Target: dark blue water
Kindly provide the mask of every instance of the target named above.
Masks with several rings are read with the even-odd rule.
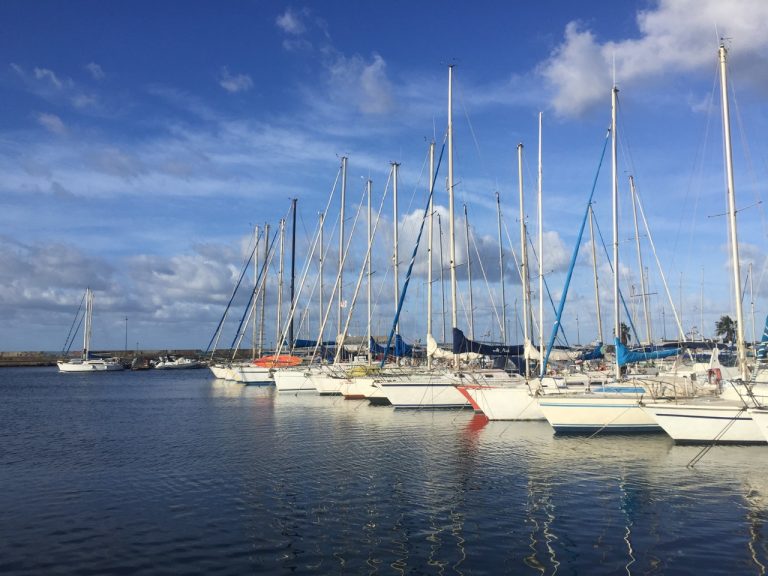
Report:
[[[488,423],[468,412],[400,412],[359,402],[307,395],[277,396],[271,388],[246,387],[214,380],[207,371],[59,375],[54,368],[0,369],[0,574],[556,574],[764,574],[768,563],[766,536],[768,513],[768,447],[715,447],[693,470],[685,467],[699,448],[674,446],[665,436],[586,438],[554,438],[547,423]]]

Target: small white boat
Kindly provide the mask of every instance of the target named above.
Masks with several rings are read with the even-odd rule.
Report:
[[[58,370],[63,373],[103,372],[120,371],[124,369],[124,367],[117,358],[108,358],[106,359],[90,357],[90,345],[92,326],[93,302],[93,291],[87,287],[85,295],[85,301],[86,307],[84,316],[83,337],[83,349],[81,358],[57,362]]]
[[[154,368],[160,370],[187,369],[194,369],[203,367],[205,365],[198,360],[182,357],[174,358],[170,356],[163,356],[154,364]]]

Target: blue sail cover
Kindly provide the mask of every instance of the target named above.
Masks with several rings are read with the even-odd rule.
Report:
[[[294,348],[313,348],[318,346],[318,341],[309,339],[294,339]],[[320,346],[330,347],[335,345],[335,340],[330,340],[328,341],[324,341],[319,343]]]
[[[593,350],[589,351],[585,351],[576,359],[581,361],[596,360],[604,358],[603,348],[603,344],[599,343]]]
[[[757,359],[766,359],[768,356],[768,317],[766,317],[766,324],[762,336],[761,340],[757,348],[756,355]]]
[[[524,346],[520,345],[511,345],[485,344],[473,341],[467,338],[461,330],[457,328],[453,328],[453,354],[463,354],[471,352],[488,356],[522,356],[524,353]]]
[[[630,350],[617,339],[615,339],[616,353],[616,358],[620,367],[632,363],[655,359],[659,359],[674,356],[680,353],[680,348],[668,348],[648,347],[638,350]]]
[[[369,346],[370,352],[377,355],[391,355],[395,357],[410,357],[413,352],[413,347],[405,342],[399,334],[394,334],[394,344],[392,348],[388,349],[384,346],[379,345],[373,338],[370,339]]]

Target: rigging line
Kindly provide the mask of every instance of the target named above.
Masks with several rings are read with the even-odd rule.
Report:
[[[254,257],[258,242],[254,242],[254,248],[250,252],[247,259],[242,266],[240,275],[235,285],[229,300],[209,343],[205,351],[205,355],[211,350],[211,359],[213,359],[213,355],[215,354],[222,331],[224,322],[227,316],[238,289],[245,275],[250,264]],[[259,237],[264,233],[260,230]]]
[[[416,242],[407,271],[406,278],[399,300],[396,312],[380,367],[383,367],[386,361],[395,331],[398,324],[400,315],[409,284],[422,234],[424,229],[424,225],[427,220],[430,204],[432,200],[434,192],[434,186],[436,182],[445,149],[445,140],[444,140],[435,170],[434,178],[432,178],[432,184],[425,208]]]
[[[80,315],[87,291],[87,289],[83,294],[78,308],[74,317],[68,333],[65,339],[64,345],[62,349],[62,354],[69,352],[71,346],[75,336],[79,328],[80,324],[79,322],[77,326],[73,335],[72,330]],[[70,335],[72,338],[72,342],[70,342]]]
[[[340,262],[339,269],[341,270],[345,264],[352,244],[354,231],[360,215],[362,211],[363,199],[367,190],[364,187],[362,196],[355,216],[350,234]],[[340,274],[337,274],[333,288],[320,329],[320,335],[324,332],[330,313],[335,295],[340,283]],[[386,190],[388,189],[391,178],[392,171],[390,171],[390,177],[388,177],[384,193],[381,201],[380,210],[384,203],[386,196]],[[310,362],[314,361],[318,351],[320,339],[313,350]],[[339,346],[338,336],[337,334],[336,343],[337,350]]]
[[[527,227],[526,228],[526,234],[530,248],[533,253],[534,260],[539,268],[540,262],[536,250],[535,243],[532,237],[528,232]],[[556,313],[556,306],[550,290],[546,275],[544,275],[544,286],[551,306],[554,313]],[[564,329],[561,324],[560,329],[560,333],[563,339],[557,341],[567,346],[570,346],[568,339],[565,333]],[[538,319],[534,318],[534,323],[536,323]]]
[[[384,204],[384,196],[381,201],[370,237],[367,243],[367,248],[365,257],[361,266],[360,271],[351,303],[343,330],[341,334],[341,342],[337,342],[336,349],[337,347],[334,363],[338,362],[341,356],[341,351],[348,332],[349,326],[354,308],[363,279],[367,271],[366,266],[371,255],[373,243],[381,216],[381,214]],[[367,193],[367,188],[364,194],[364,198]],[[361,198],[360,208],[363,203]],[[366,347],[370,347],[370,342]]]
[[[472,139],[482,171],[489,180],[492,180],[488,170],[483,156],[481,152],[478,140],[466,106],[466,103],[460,83],[457,86],[459,94],[459,98]]]
[[[274,254],[274,242],[279,230],[275,230],[267,257],[265,261],[262,265],[258,275],[256,285],[251,292],[243,315],[230,348],[234,350],[232,360],[233,362],[246,331],[244,326],[247,326],[246,315],[249,320],[255,307],[252,307],[252,302],[257,299],[262,285],[266,276],[266,272],[269,262]],[[254,252],[257,250],[255,246]]]
[[[494,316],[501,331],[500,333],[503,333],[502,321],[497,308],[484,266],[476,242],[475,236],[472,232],[470,235],[470,239],[475,251],[480,268],[485,282]]]
[[[629,310],[622,291],[619,289],[619,297],[624,309],[625,315],[629,324],[631,331],[638,343],[640,340]],[[605,256],[612,274],[614,269],[608,250],[597,220],[596,218],[594,222],[599,237],[604,250]],[[620,335],[613,335],[617,338],[620,338]]]
[[[548,343],[547,342],[546,353],[540,371],[541,375],[546,374],[546,368],[553,345],[559,329],[568,291],[579,251],[589,211],[597,185],[598,177],[600,172],[611,133],[610,127],[606,133],[598,165],[593,182],[584,216],[581,222],[580,228],[573,251],[564,287]]]

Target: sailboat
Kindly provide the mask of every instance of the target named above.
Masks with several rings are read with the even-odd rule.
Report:
[[[617,354],[613,381],[602,386],[591,388],[588,392],[540,398],[539,405],[547,420],[557,433],[569,432],[584,433],[611,432],[660,432],[661,428],[654,418],[641,407],[640,400],[653,392],[644,383],[628,381],[623,381],[620,362]],[[615,85],[612,89],[612,117],[611,124],[613,220],[613,282],[614,304],[614,339],[617,353],[623,345],[620,341],[621,327],[619,282],[618,219],[617,141],[616,120],[618,89]],[[561,300],[561,312],[564,300]],[[554,331],[550,343],[554,339]]]
[[[90,346],[92,327],[93,303],[93,291],[87,287],[85,297],[86,308],[85,313],[83,331],[83,344],[82,357],[78,359],[71,359],[68,361],[58,361],[57,365],[60,372],[69,373],[119,371],[125,369],[118,359],[112,358],[104,359],[90,357]]]
[[[727,71],[727,50],[721,42],[718,53],[719,57],[723,131],[726,168],[729,232],[735,294],[737,334],[737,358],[741,378],[722,381],[723,393],[718,397],[704,397],[682,403],[666,402],[650,403],[645,406],[646,412],[654,417],[655,421],[678,443],[765,443],[768,437],[766,430],[768,415],[752,392],[746,358],[742,304],[739,295],[741,291],[740,264],[731,142]]]

